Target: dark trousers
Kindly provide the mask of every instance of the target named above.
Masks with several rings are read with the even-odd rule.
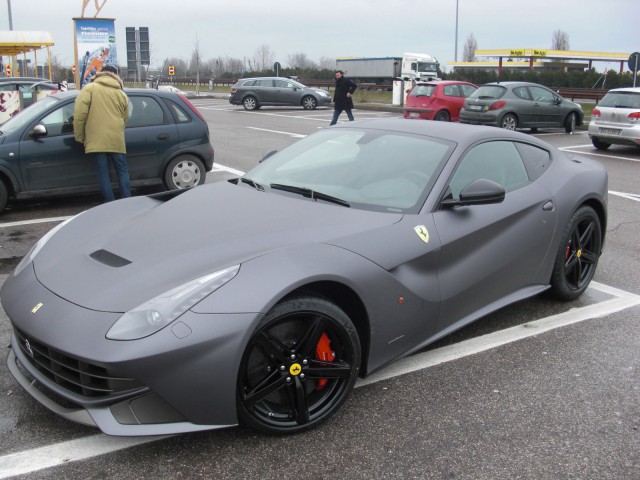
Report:
[[[114,194],[112,189],[109,169],[111,160],[116,171],[120,192],[121,198],[131,197],[130,186],[130,181],[127,163],[125,155],[120,153],[107,152],[93,153],[94,161],[96,166],[98,182],[105,203],[114,200]]]

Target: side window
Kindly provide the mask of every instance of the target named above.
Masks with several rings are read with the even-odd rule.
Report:
[[[553,93],[546,89],[539,87],[529,87],[532,96],[534,101],[539,102],[552,103],[555,97]]]
[[[508,141],[492,141],[475,146],[466,154],[457,169],[449,185],[454,199],[458,200],[461,191],[472,182],[478,179],[487,179],[499,183],[508,191],[513,190],[528,183],[529,179],[522,159],[515,145]]]
[[[443,92],[445,96],[459,96],[458,91],[456,85],[445,85],[443,88]]]
[[[165,124],[163,110],[159,103],[152,97],[148,96],[129,96],[129,118],[126,124],[127,128],[147,126],[160,125]]]
[[[42,125],[47,129],[47,136],[51,137],[69,133],[73,133],[73,126],[74,102],[65,105],[57,109],[50,113],[39,122]]]
[[[179,105],[172,101],[167,99],[163,99],[169,108],[176,123],[189,123],[192,121],[188,114],[182,109]]]
[[[257,86],[264,87],[273,87],[273,80],[269,79],[258,80]]]
[[[522,158],[529,177],[532,181],[540,176],[547,169],[551,162],[550,155],[548,151],[538,147],[522,143],[515,143],[516,146]]]
[[[527,88],[525,87],[517,87],[513,89],[513,93],[518,97],[527,100],[531,100],[531,97]]]

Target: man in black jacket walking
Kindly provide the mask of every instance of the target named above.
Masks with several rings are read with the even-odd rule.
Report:
[[[335,91],[333,100],[334,104],[334,111],[332,120],[329,126],[336,124],[339,116],[343,110],[346,111],[349,121],[353,121],[354,119],[352,112],[353,106],[352,95],[357,87],[353,81],[344,77],[344,71],[338,70],[335,75],[336,77]]]

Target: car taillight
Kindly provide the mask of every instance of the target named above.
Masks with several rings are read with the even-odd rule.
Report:
[[[237,90],[238,89],[233,87],[230,89],[230,93],[235,93]]]
[[[640,120],[640,112],[634,112],[630,114],[629,114],[628,118],[631,122],[636,123]]]
[[[190,101],[182,94],[177,94],[186,105],[202,120],[206,123],[205,119],[202,115]]]
[[[592,117],[599,118],[601,115],[600,109],[594,108],[591,115]]]
[[[491,111],[498,110],[502,108],[506,105],[507,102],[502,100],[503,101],[497,101],[492,104],[489,108],[488,110]]]

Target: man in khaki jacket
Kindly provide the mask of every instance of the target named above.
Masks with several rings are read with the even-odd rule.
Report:
[[[117,74],[116,68],[110,65],[105,65],[102,69],[80,92],[75,100],[74,115],[74,133],[76,141],[84,144],[86,154],[90,154],[94,159],[96,166],[99,186],[105,202],[115,200],[109,173],[109,165],[111,160],[117,173],[121,198],[130,197],[130,181],[126,158],[126,150],[124,129],[128,118],[128,98],[123,89],[123,82]]]

